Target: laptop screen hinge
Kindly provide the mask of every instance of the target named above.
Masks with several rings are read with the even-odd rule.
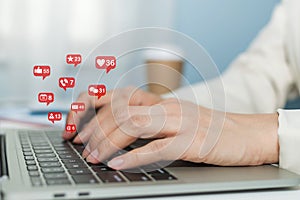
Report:
[[[6,150],[5,135],[0,135],[0,177],[8,176],[9,175],[8,170],[7,159]]]

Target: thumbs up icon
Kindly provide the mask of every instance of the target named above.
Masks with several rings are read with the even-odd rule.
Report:
[[[42,74],[43,73],[41,68],[40,67],[36,67],[38,68],[35,68],[34,73],[37,74]]]

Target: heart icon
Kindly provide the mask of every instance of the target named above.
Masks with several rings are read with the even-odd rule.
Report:
[[[97,64],[101,67],[104,65],[105,61],[105,59],[97,59]]]

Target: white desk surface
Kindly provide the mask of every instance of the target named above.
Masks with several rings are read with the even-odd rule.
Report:
[[[201,199],[210,200],[299,200],[300,198],[300,187],[296,187],[298,188],[288,189],[278,189],[268,190],[252,191],[238,192],[216,193],[206,194],[196,195],[178,196],[170,197],[148,198],[142,199],[145,200],[154,200],[158,199],[165,200],[203,200]]]

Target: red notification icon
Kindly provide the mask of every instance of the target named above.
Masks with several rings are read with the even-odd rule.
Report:
[[[88,88],[88,94],[91,96],[97,96],[98,98],[99,99],[106,94],[106,86],[104,85],[90,85]]]
[[[51,103],[55,102],[54,101],[54,93],[46,92],[42,92],[38,94],[38,101],[41,103],[46,103],[47,106]]]
[[[75,102],[71,104],[71,110],[75,112],[76,113],[80,111],[84,111],[85,109],[85,103],[79,102]]]
[[[96,68],[101,69],[106,69],[106,73],[108,73],[108,72],[116,67],[116,60],[115,56],[97,56],[95,60],[95,62]]]
[[[78,131],[76,129],[76,125],[74,124],[67,124],[65,128],[65,131],[69,133],[72,133]]]
[[[62,88],[66,91],[67,88],[74,88],[75,84],[75,78],[71,77],[63,77],[59,78],[59,87]]]
[[[49,112],[48,115],[48,120],[52,122],[54,124],[55,121],[59,121],[62,120],[62,113],[60,112]]]
[[[46,77],[50,76],[50,66],[34,66],[33,68],[33,72],[34,76],[38,77],[42,77],[43,81]]]
[[[79,54],[70,54],[66,55],[66,60],[67,64],[73,64],[74,66],[75,67],[82,62],[82,56]]]

